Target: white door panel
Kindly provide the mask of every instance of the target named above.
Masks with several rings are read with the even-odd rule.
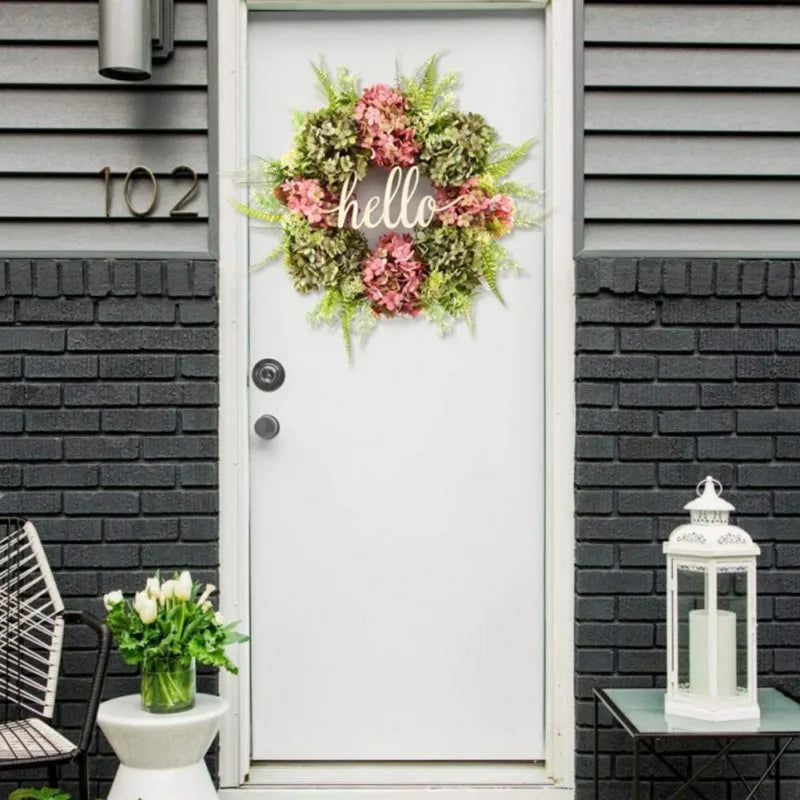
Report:
[[[281,266],[268,266],[251,274],[250,357],[279,359],[288,373],[284,385],[272,394],[250,387],[251,424],[265,412],[280,419],[280,434],[268,442],[251,435],[252,702],[253,760],[533,760],[543,757],[544,660],[543,369],[543,239],[539,231],[520,231],[503,240],[526,271],[501,281],[506,307],[488,295],[477,302],[475,332],[462,327],[445,339],[422,319],[382,322],[363,347],[355,343],[353,364],[348,363],[337,331],[311,328],[305,319],[316,298],[298,296]],[[434,52],[446,50],[441,66],[461,74],[460,108],[482,113],[506,141],[516,143],[544,132],[543,17],[536,13],[380,14],[264,12],[251,14],[249,29],[249,150],[253,155],[281,156],[291,144],[290,110],[321,107],[309,63],[322,55],[331,69],[343,64],[362,76],[363,84],[393,81],[397,62],[408,72]],[[255,264],[274,248],[278,234],[254,226],[250,235],[250,261]],[[513,177],[539,187],[544,185],[541,145]]]

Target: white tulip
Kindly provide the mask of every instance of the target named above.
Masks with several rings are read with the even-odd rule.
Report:
[[[111,610],[112,607],[124,602],[124,598],[122,592],[119,590],[114,590],[104,595],[103,602],[106,610]]]
[[[147,579],[146,586],[145,590],[150,597],[154,599],[158,599],[160,595],[160,584],[158,578],[153,577]]]
[[[210,584],[206,584],[204,591],[200,597],[197,601],[198,605],[203,605],[207,601],[211,594],[215,591],[216,587],[212,584],[208,583]]]
[[[146,625],[151,624],[156,618],[158,609],[156,600],[148,596],[147,590],[135,593],[134,604],[134,608],[137,612],[142,622]]]
[[[159,599],[162,605],[174,596],[176,581],[171,579],[162,582]]]
[[[202,603],[201,607],[204,612],[207,612],[208,610],[212,609],[212,604],[210,601],[206,600],[206,601]]]
[[[192,591],[192,581],[190,573],[187,571],[183,571],[177,580],[174,587],[174,596],[179,600],[185,601],[189,599]]]
[[[223,614],[219,611],[218,610],[215,614],[215,622],[220,625],[224,624],[224,619]]]

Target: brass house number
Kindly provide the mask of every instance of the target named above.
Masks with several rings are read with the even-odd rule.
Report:
[[[158,180],[151,169],[141,164],[131,169],[124,178],[123,187],[123,198],[130,214],[137,217],[146,217],[152,214],[156,206],[158,198]],[[171,172],[172,180],[176,181],[190,179],[192,184],[170,209],[169,216],[186,218],[198,216],[198,212],[184,208],[196,197],[198,189],[198,176],[194,169],[185,165],[181,165],[174,168]],[[148,205],[138,208],[134,206],[131,196],[132,186],[136,180],[143,180],[150,183],[150,195]],[[111,170],[110,166],[105,166],[99,171],[104,180],[105,188],[105,216],[110,217],[113,191]]]

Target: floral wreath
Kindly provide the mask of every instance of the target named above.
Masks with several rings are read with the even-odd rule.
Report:
[[[459,319],[472,326],[475,296],[487,288],[503,303],[496,279],[504,271],[519,267],[497,240],[514,229],[538,224],[540,214],[522,214],[515,199],[539,200],[536,191],[504,178],[528,155],[533,139],[516,147],[500,144],[496,133],[480,114],[459,112],[453,91],[458,77],[452,71],[439,78],[435,54],[412,77],[399,76],[394,87],[379,83],[360,91],[358,78],[342,67],[334,80],[323,63],[312,65],[328,103],[320,110],[294,114],[294,147],[280,160],[264,160],[258,174],[252,177],[251,205],[236,205],[250,217],[283,227],[282,242],[265,260],[282,256],[295,289],[302,294],[321,291],[323,296],[308,318],[314,323],[340,324],[348,354],[353,329],[365,334],[379,319],[424,315],[436,323],[443,334]],[[373,250],[353,221],[356,212],[336,215],[341,201],[372,165],[388,169],[417,167],[431,182],[436,196],[427,226],[417,224],[410,235],[390,232],[381,236]]]

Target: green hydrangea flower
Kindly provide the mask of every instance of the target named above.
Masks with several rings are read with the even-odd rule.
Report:
[[[452,227],[431,227],[415,229],[414,240],[415,251],[428,266],[427,292],[428,300],[442,307],[454,316],[459,316],[470,306],[472,296],[481,282],[481,256],[486,236],[476,229]]]
[[[303,177],[318,179],[335,193],[339,192],[348,175],[354,174],[359,181],[366,175],[370,151],[358,145],[359,135],[358,124],[350,111],[340,108],[326,108],[307,115],[296,137],[295,146],[296,153],[295,160],[299,174]]]
[[[336,285],[349,276],[360,275],[361,263],[369,250],[366,238],[358,231],[346,228],[328,228],[312,229],[307,220],[299,215],[292,214],[285,223],[284,255],[287,268],[296,290],[301,293],[325,289]]]
[[[469,178],[483,173],[487,167],[491,149],[496,139],[496,134],[481,115],[472,113],[452,112],[443,116],[432,124],[426,132],[420,157],[420,161],[430,180],[438,186],[450,186],[463,184]]]

